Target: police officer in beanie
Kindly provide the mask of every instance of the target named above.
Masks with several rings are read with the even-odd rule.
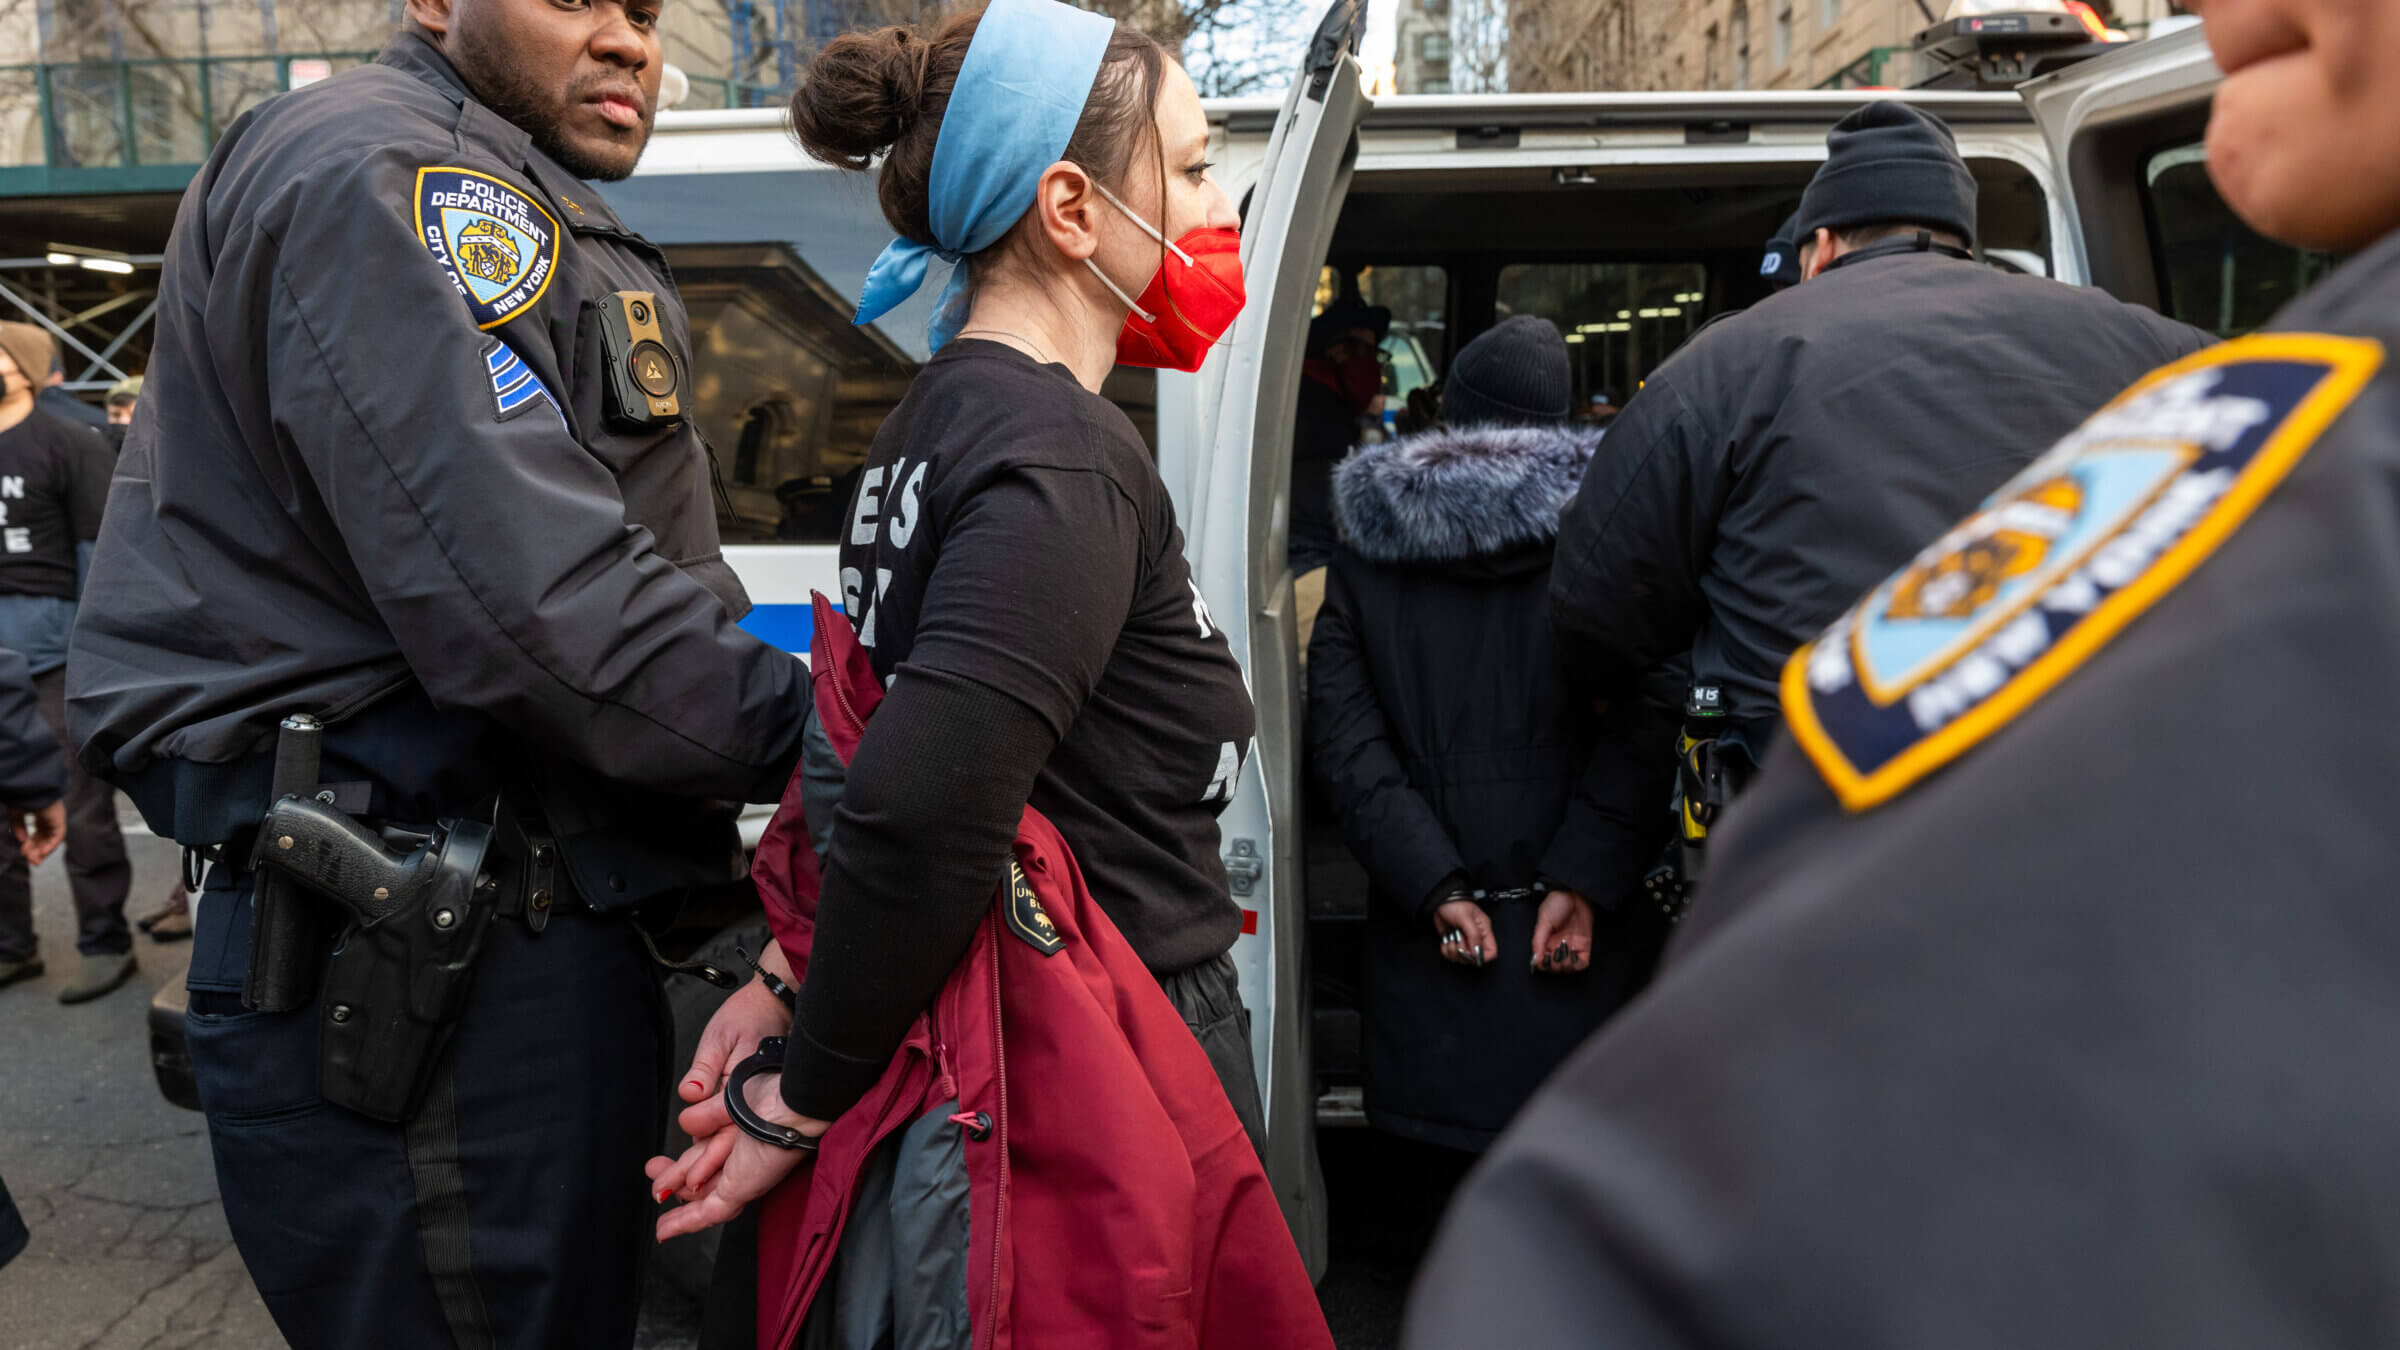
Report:
[[[652,0],[409,0],[406,26],[374,64],[268,102],[229,129],[183,202],[163,270],[158,342],[107,510],[69,667],[74,729],[85,762],[129,791],[153,828],[209,858],[190,974],[190,1048],[232,1236],[285,1336],[298,1346],[625,1346],[634,1328],[651,1207],[639,1172],[659,1140],[668,1067],[656,970],[638,926],[689,889],[741,877],[734,803],[775,799],[798,752],[805,668],[735,627],[749,603],[719,551],[706,449],[688,418],[690,336],[664,260],[583,182],[630,174],[649,136],[663,62]]]
[[[1408,1345],[1816,1347],[2340,1347],[2400,1344],[2391,1254],[2400,1248],[2400,1082],[2390,1064],[2400,1033],[2400,915],[2391,900],[2400,842],[2372,816],[2390,797],[2400,726],[2382,715],[2400,664],[2400,103],[2400,9],[2302,0],[2205,0],[2206,35],[2224,77],[2210,112],[2207,167],[2231,208],[2272,238],[2357,256],[2255,334],[2149,374],[1856,604],[1789,664],[1782,691],[1799,750],[1772,761],[1720,842],[1712,901],[1651,994],[1554,1077],[1458,1204],[1415,1295]]]
[[[1564,518],[1551,587],[1557,625],[1604,694],[1622,692],[1688,653],[1693,684],[1718,688],[1731,728],[1717,739],[1728,763],[1755,762],[1776,729],[1775,677],[1789,651],[2138,373],[2206,344],[2207,335],[2091,289],[2004,275],[1973,260],[1977,189],[1945,123],[1904,103],[1873,102],[1837,123],[1798,213],[1802,284],[1698,333],[1655,372],[1610,429],[1611,453],[1599,458]]]

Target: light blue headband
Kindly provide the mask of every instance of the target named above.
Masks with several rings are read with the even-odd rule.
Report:
[[[854,323],[871,323],[914,294],[922,285],[932,257],[956,263],[995,244],[1031,206],[1041,174],[1062,157],[1085,108],[1115,26],[1111,19],[1052,0],[993,0],[979,20],[943,114],[929,177],[929,225],[937,243],[929,246],[898,237],[884,249],[867,273]],[[928,337],[936,351],[957,333],[968,271],[957,266],[937,304]]]

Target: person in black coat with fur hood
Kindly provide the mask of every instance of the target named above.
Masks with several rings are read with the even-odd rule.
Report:
[[[1362,448],[1336,470],[1334,497],[1341,538],[1309,650],[1308,726],[1312,760],[1372,887],[1362,995],[1366,1116],[1383,1131],[1454,1149],[1481,1151],[1556,1064],[1641,987],[1662,936],[1633,902],[1642,873],[1663,846],[1664,808],[1637,820],[1609,802],[1668,800],[1671,755],[1577,691],[1551,630],[1545,595],[1559,520],[1599,445],[1601,431],[1569,424],[1573,387],[1564,341],[1549,320],[1518,315],[1470,342],[1455,359],[1441,398],[1442,424],[1404,440]],[[1629,775],[1656,778],[1655,793],[1628,782]]]

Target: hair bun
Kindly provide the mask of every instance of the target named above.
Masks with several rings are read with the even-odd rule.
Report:
[[[817,53],[790,104],[791,129],[804,151],[818,161],[853,170],[868,169],[875,156],[899,142],[924,114],[934,48],[907,27],[889,27],[838,36]]]

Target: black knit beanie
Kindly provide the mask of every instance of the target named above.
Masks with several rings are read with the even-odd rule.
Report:
[[[1877,224],[1911,224],[1951,231],[1973,245],[1978,188],[1958,152],[1952,131],[1938,118],[1904,103],[1878,100],[1839,121],[1827,137],[1828,157],[1805,191],[1798,214],[1799,238],[1808,239],[1820,228],[1838,230]]]
[[[1799,257],[1800,234],[1798,227],[1799,214],[1796,210],[1784,220],[1774,235],[1766,242],[1759,273],[1763,280],[1785,287],[1799,284],[1803,280]]]
[[[1441,420],[1453,426],[1485,424],[1531,425],[1564,423],[1571,414],[1573,379],[1565,344],[1556,326],[1548,319],[1527,314],[1507,318],[1468,343],[1453,361],[1443,384],[1440,406]]]

